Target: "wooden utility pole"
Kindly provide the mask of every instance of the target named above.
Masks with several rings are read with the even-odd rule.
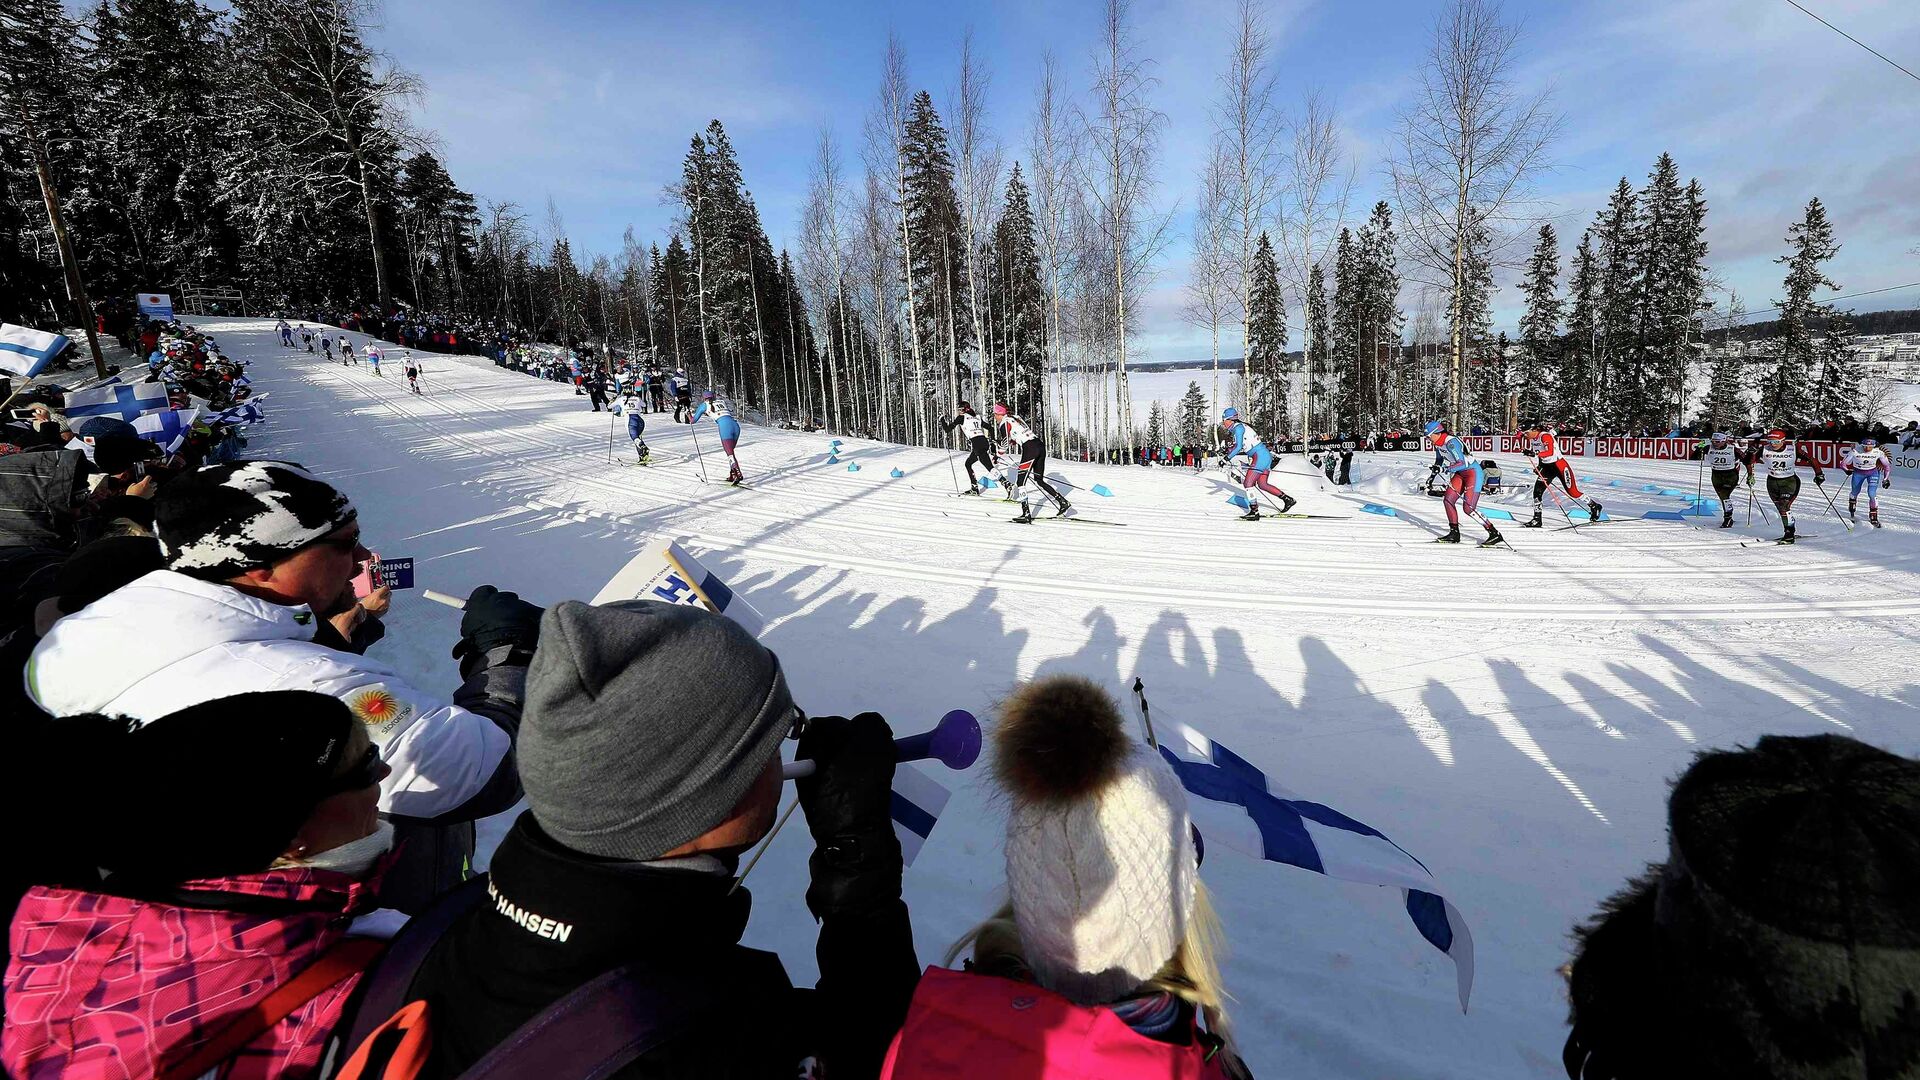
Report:
[[[34,160],[39,183],[65,273],[69,297],[77,309],[75,313],[87,339],[98,377],[104,380],[108,375],[99,344],[94,317],[65,224],[43,146],[23,101],[18,101],[17,107]]]

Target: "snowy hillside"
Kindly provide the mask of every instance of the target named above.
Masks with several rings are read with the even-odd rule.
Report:
[[[1648,861],[1663,858],[1665,785],[1697,750],[1776,733],[1845,732],[1905,754],[1920,753],[1920,678],[1895,657],[1920,631],[1920,516],[1910,490],[1888,491],[1887,529],[1846,532],[1809,484],[1798,548],[1740,543],[1777,534],[1759,521],[1722,532],[1714,519],[1634,520],[1625,516],[1686,505],[1640,486],[1695,490],[1694,465],[1576,461],[1581,477],[1621,520],[1571,531],[1507,529],[1513,550],[1433,546],[1441,505],[1412,490],[1426,472],[1421,455],[1361,457],[1353,492],[1329,491],[1305,474],[1277,477],[1315,520],[1235,521],[1221,473],[1058,464],[1085,516],[1117,524],[1010,524],[1004,503],[953,497],[955,455],[847,440],[839,464],[825,464],[828,437],[747,427],[740,453],[751,490],[702,483],[690,430],[649,417],[655,468],[629,467],[626,439],[570,389],[471,360],[426,355],[425,397],[410,396],[394,362],[385,379],[277,345],[264,321],[199,320],[273,397],[248,454],[301,460],[348,491],[359,506],[367,543],[387,557],[414,556],[420,585],[458,594],[489,581],[543,603],[590,596],[645,542],[675,536],[763,612],[799,703],[812,714],[879,709],[905,734],[960,706],[983,716],[1014,681],[1040,672],[1080,672],[1122,695],[1138,675],[1161,717],[1198,727],[1293,789],[1375,825],[1431,866],[1472,927],[1479,959],[1471,1013],[1459,1013],[1451,964],[1408,926],[1398,894],[1211,851],[1204,866],[1233,947],[1226,972],[1239,1033],[1256,1074],[1301,1077],[1559,1077],[1565,1010],[1559,975],[1571,928]],[[1000,900],[999,814],[978,775],[934,771],[957,792],[906,883],[921,961],[927,964]],[[747,943],[780,951],[797,982],[812,980],[815,928],[802,903],[808,835],[796,822],[749,879],[757,904]],[[379,652],[427,685],[453,689],[457,612],[402,593]],[[723,474],[708,428],[699,434],[709,477]],[[1520,512],[1519,495],[1492,502]]]

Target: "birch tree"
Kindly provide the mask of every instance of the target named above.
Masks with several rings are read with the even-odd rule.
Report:
[[[1137,294],[1150,278],[1153,261],[1165,246],[1171,214],[1157,212],[1152,205],[1161,134],[1167,118],[1152,106],[1150,96],[1158,81],[1150,72],[1151,63],[1141,55],[1129,20],[1131,0],[1106,0],[1101,41],[1095,60],[1092,115],[1085,117],[1089,155],[1082,184],[1094,212],[1092,224],[1100,244],[1111,291],[1106,332],[1115,350],[1116,377],[1114,401],[1124,446],[1131,455],[1135,442],[1128,383],[1127,354],[1130,320],[1137,317]]]
[[[1433,42],[1419,71],[1414,99],[1402,111],[1389,155],[1388,169],[1412,257],[1449,296],[1451,336],[1447,399],[1448,419],[1457,427],[1463,420],[1463,376],[1468,346],[1462,330],[1472,320],[1473,248],[1479,230],[1487,229],[1487,250],[1503,252],[1526,217],[1533,182],[1549,165],[1547,153],[1562,124],[1545,91],[1526,93],[1515,83],[1519,26],[1505,21],[1497,0],[1453,0],[1435,23]]]

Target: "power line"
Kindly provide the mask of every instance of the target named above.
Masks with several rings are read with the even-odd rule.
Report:
[[[1900,285],[1825,298],[1820,302],[1827,303],[1920,287],[1920,281]],[[1742,312],[1740,318],[1750,319],[1781,311],[1778,306],[1751,312]]]
[[[1920,76],[1834,25],[1794,0],[1785,0],[1789,4],[1883,61],[1897,70],[1920,83]]]

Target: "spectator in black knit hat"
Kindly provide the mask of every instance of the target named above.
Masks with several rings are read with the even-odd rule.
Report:
[[[1764,737],[1753,749],[1702,754],[1674,786],[1669,806],[1669,857],[1605,902],[1595,920],[1577,932],[1578,951],[1569,971],[1572,1031],[1563,1052],[1568,1075],[1576,1080],[1912,1080],[1920,1075],[1920,764],[1840,736]]]

